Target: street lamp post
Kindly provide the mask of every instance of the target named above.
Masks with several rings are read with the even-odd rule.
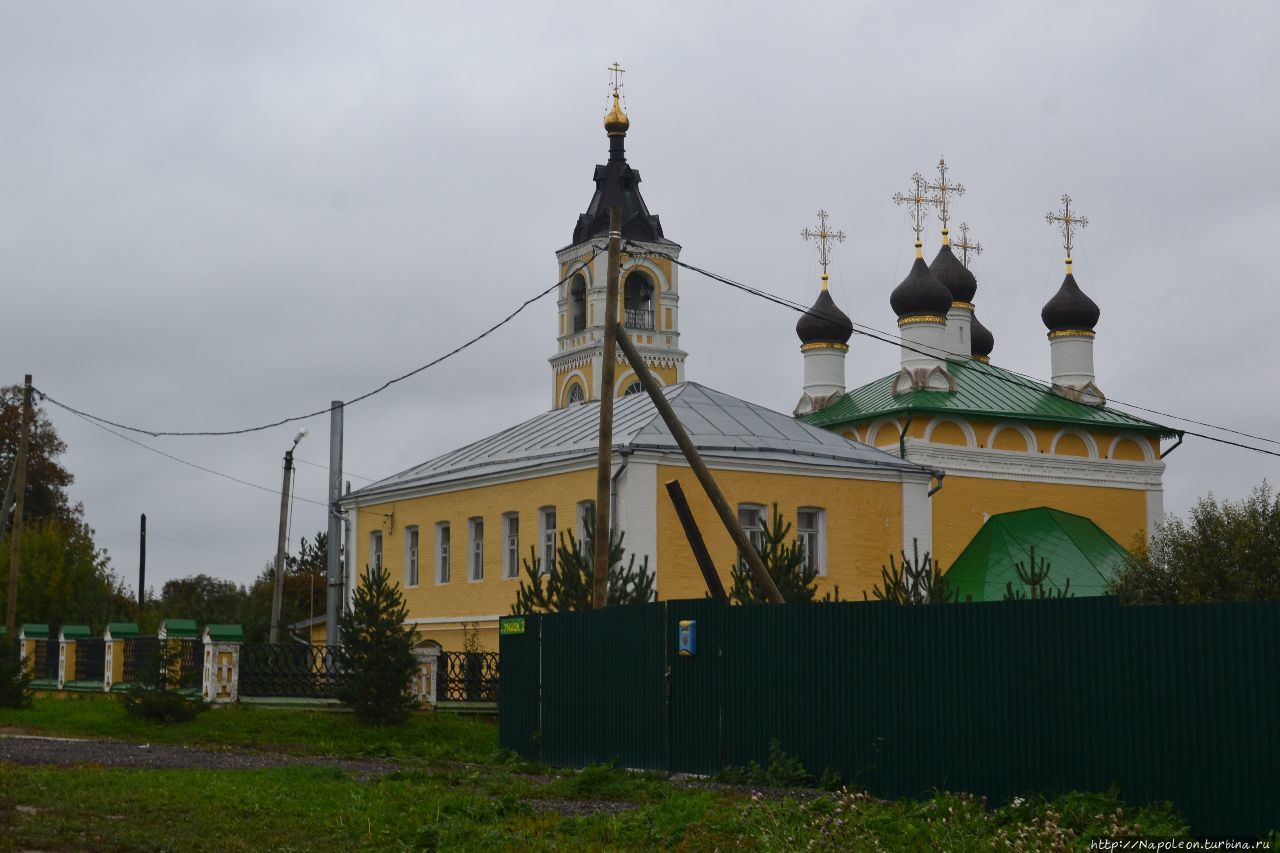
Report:
[[[277,551],[275,565],[275,581],[273,593],[269,642],[274,644],[279,642],[279,625],[282,603],[286,542],[288,523],[288,511],[293,465],[293,452],[299,442],[307,435],[307,430],[304,426],[296,435],[291,446],[284,456],[284,468],[281,498]]]

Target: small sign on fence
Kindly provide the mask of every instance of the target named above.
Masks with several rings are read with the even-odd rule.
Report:
[[[525,633],[525,618],[521,616],[519,617],[504,617],[499,620],[499,631],[500,635],[519,635]]]

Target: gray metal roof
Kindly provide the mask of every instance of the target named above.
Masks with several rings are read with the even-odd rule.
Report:
[[[926,474],[931,470],[763,407],[690,381],[665,388],[663,392],[697,448],[708,456],[749,461],[768,461],[859,469],[890,469],[912,474]],[[594,457],[597,451],[599,412],[598,400],[547,412],[514,426],[353,492],[343,500],[373,497],[380,493],[523,469],[554,461]],[[646,393],[617,398],[614,413],[614,450],[680,452],[676,442]]]

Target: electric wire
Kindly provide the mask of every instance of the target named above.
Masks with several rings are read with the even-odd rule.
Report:
[[[634,255],[646,254],[661,257],[679,266],[718,282],[806,315],[821,316],[802,304],[677,259],[672,255],[643,247],[627,241],[627,251]],[[1255,440],[1280,445],[1280,440],[1269,438],[1112,398],[1108,398],[1108,403],[1118,405]],[[970,367],[980,370],[992,368],[984,372],[992,378],[1039,392],[1049,383],[1036,377],[1006,368],[972,362]],[[850,321],[854,332],[864,337],[901,347],[925,355],[936,355],[913,346],[900,336],[862,324]],[[1183,434],[1280,457],[1280,453],[1189,430],[1179,430]],[[946,350],[939,351],[959,359],[969,360],[969,355]]]
[[[603,249],[594,246],[592,254],[573,269],[563,278],[526,300],[499,321],[457,347],[424,364],[385,382],[376,388],[345,402],[342,406],[350,406],[368,399],[391,387],[431,368],[462,352],[507,324],[531,305],[544,297],[569,280],[588,265]],[[154,437],[209,437],[241,435],[266,430],[330,413],[337,407],[331,406],[305,414],[288,417],[267,424],[230,430],[194,431],[155,430],[131,426],[83,411],[62,402],[33,386],[32,391],[42,399],[83,418],[118,429]]]

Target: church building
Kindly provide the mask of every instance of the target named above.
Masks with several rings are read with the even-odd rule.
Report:
[[[804,366],[803,393],[794,414],[782,414],[686,379],[679,329],[679,245],[668,239],[640,193],[640,174],[626,162],[627,120],[616,89],[605,120],[610,160],[595,170],[595,193],[573,229],[572,242],[556,252],[559,279],[549,411],[346,495],[340,502],[347,516],[347,590],[365,569],[389,572],[400,585],[418,638],[461,650],[464,632],[474,626],[483,645],[496,649],[498,619],[510,612],[526,563],[548,564],[564,531],[581,541],[594,513],[606,294],[608,226],[606,179],[621,182],[623,243],[617,320],[644,359],[748,534],[758,539],[775,503],[818,574],[818,593],[837,592],[846,599],[869,594],[890,554],[932,551],[948,564],[977,533],[989,515],[1042,506],[1088,516],[1122,544],[1148,533],[1161,514],[1161,441],[1177,432],[1107,408],[1093,372],[1092,342],[1099,311],[1070,275],[1042,313],[1048,332],[1054,381],[1051,387],[988,364],[994,338],[973,316],[977,281],[948,245],[945,163],[938,186],[915,179],[916,254],[911,270],[889,297],[900,328],[901,370],[848,391],[844,364],[855,325],[835,304],[825,284],[829,241],[825,213],[817,237],[825,274],[817,301],[796,325]],[[610,514],[627,550],[654,573],[659,598],[703,597],[705,585],[664,484],[679,480],[725,585],[739,556],[661,417],[621,354],[616,371]],[[925,265],[920,240],[926,207],[940,206],[944,241],[932,265]],[[1082,223],[1065,208],[1064,234]]]

